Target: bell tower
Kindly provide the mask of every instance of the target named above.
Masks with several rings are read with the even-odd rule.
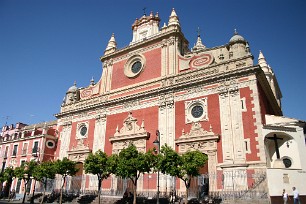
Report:
[[[160,19],[158,14],[157,12],[154,16],[152,11],[149,16],[146,16],[145,12],[144,14],[140,19],[136,18],[136,19],[132,26],[133,34],[133,38],[131,43],[129,44],[133,44],[142,40],[144,40],[158,33],[159,31],[159,25]]]

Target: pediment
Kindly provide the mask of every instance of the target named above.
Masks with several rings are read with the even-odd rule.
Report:
[[[71,150],[66,152],[68,153],[68,159],[72,160],[73,161],[80,162],[84,162],[90,152],[92,152],[91,148],[90,150],[88,143],[87,145],[84,144],[84,140],[82,139],[78,139],[77,141],[77,145],[73,146]]]
[[[139,139],[147,139],[149,138],[149,134],[146,130],[144,126],[144,121],[143,119],[140,126],[137,124],[138,120],[132,116],[132,113],[130,112],[127,118],[124,119],[123,123],[121,128],[119,130],[119,126],[117,126],[114,136],[110,137],[110,142],[112,143],[118,141],[132,140]]]
[[[186,133],[183,129],[182,134],[177,140],[176,138],[176,144],[182,143],[186,143],[190,142],[199,141],[218,140],[219,139],[219,135],[216,135],[210,128],[210,131],[208,131],[204,130],[199,122],[193,122],[192,125],[190,132]]]
[[[182,134],[179,138],[175,140],[175,144],[179,147],[179,151],[182,153],[187,151],[198,150],[202,152],[206,153],[209,151],[213,151],[217,149],[217,140],[218,142],[220,136],[214,133],[210,127],[209,131],[204,130],[199,122],[193,122],[192,125],[190,132],[186,133],[183,129]]]

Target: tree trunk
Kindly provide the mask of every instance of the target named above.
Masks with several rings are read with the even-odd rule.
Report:
[[[44,189],[41,202],[39,203],[42,204],[44,202],[45,192],[46,192],[47,180],[44,182]]]
[[[65,175],[63,178],[63,182],[62,186],[60,190],[60,200],[59,204],[62,204],[62,193],[65,182]]]
[[[137,191],[137,180],[136,180],[134,185],[133,194],[134,194],[133,197],[133,204],[136,204],[136,197],[137,193],[136,195]]]
[[[101,202],[100,200],[101,190],[102,179],[98,177],[98,204],[102,203]]]
[[[25,201],[26,194],[27,182],[25,182],[24,185],[24,194],[22,203],[26,202]]]
[[[7,185],[4,189],[4,197],[9,197],[10,195],[10,190],[12,182],[12,178],[9,178],[7,182]]]
[[[186,186],[186,191],[185,204],[189,203],[188,202],[188,191],[189,187]]]

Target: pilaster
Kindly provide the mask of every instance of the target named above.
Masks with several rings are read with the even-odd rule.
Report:
[[[100,114],[96,116],[96,121],[94,133],[94,139],[92,152],[94,153],[100,149],[101,150],[104,152],[105,142],[106,124],[106,115],[104,114],[100,115]]]
[[[59,159],[63,159],[65,157],[69,158],[68,157],[68,153],[67,153],[69,149],[70,140],[71,134],[71,122],[66,122],[63,126],[63,130],[61,131],[59,139],[61,142],[59,155]]]

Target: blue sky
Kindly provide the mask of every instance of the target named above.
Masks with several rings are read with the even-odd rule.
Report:
[[[178,0],[174,1],[166,0],[155,1],[151,0],[125,0],[119,1],[81,0],[0,0],[0,91],[1,95],[0,110],[0,125],[22,122],[32,124],[55,119],[54,114],[59,113],[62,100],[67,90],[76,81],[79,88],[88,86],[92,77],[98,82],[102,73],[102,65],[98,58],[103,54],[111,34],[115,33],[118,48],[122,48],[128,45],[132,38],[131,26],[136,18],[141,18],[145,6],[147,15],[151,11],[158,12],[161,19],[161,26],[167,21],[173,7],[176,11],[179,17],[183,33],[190,43],[190,48],[195,43],[197,35],[197,27],[200,27],[202,40],[207,47],[213,47],[226,44],[232,36],[235,28],[248,41],[256,62],[261,49],[268,63],[276,74],[283,96],[282,104],[284,116],[306,120],[305,96],[306,60],[306,1],[300,0],[285,1],[281,0],[242,0],[188,1]]]

